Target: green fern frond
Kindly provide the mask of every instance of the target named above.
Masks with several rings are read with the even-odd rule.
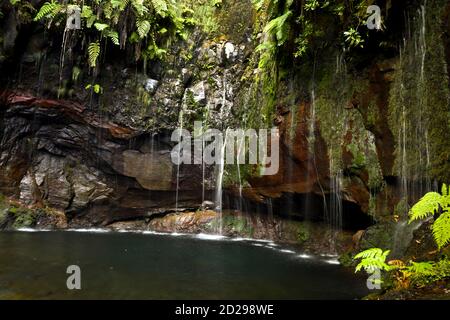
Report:
[[[382,257],[383,255],[383,250],[379,248],[372,248],[361,252],[354,257],[354,259],[358,259],[373,258]],[[386,256],[391,252],[388,249]]]
[[[441,214],[437,220],[434,223],[432,227],[433,235],[437,244],[439,249],[441,249],[450,243],[450,213],[449,211],[445,211],[445,212]]]
[[[354,260],[361,259],[361,262],[356,266],[355,272],[360,272],[363,268],[367,273],[372,273],[376,270],[383,270],[387,271],[391,269],[391,268],[386,262],[387,257],[391,250],[384,251],[379,248],[372,248],[362,252],[358,254],[353,258]]]
[[[148,9],[144,4],[144,1],[140,0],[131,0],[131,3],[136,12],[136,13],[138,16],[142,16],[150,11]]]
[[[158,15],[164,18],[167,14],[168,8],[167,4],[165,0],[151,0],[153,7]]]
[[[89,61],[89,65],[92,67],[96,67],[97,60],[100,53],[100,45],[98,41],[97,41],[89,44],[88,49]]]
[[[116,9],[120,9],[118,10],[122,11],[129,5],[130,1],[131,0],[110,0],[110,1],[112,8]]]
[[[417,262],[411,262],[411,263],[406,269],[407,271],[415,276],[431,276],[435,274],[436,273],[434,263],[432,262],[421,262],[415,263]]]
[[[449,196],[450,194],[450,188],[448,188],[446,184],[443,184],[442,187],[441,192],[442,196]]]
[[[410,223],[417,220],[424,219],[434,214],[439,208],[440,202],[442,197],[439,193],[435,192],[430,192],[425,195],[421,200],[412,207],[409,213],[410,219]]]
[[[98,31],[102,31],[110,27],[108,26],[110,25],[103,23],[95,23],[94,26]]]
[[[110,2],[107,2],[104,7],[103,9],[103,13],[104,13],[106,19],[110,20],[113,14],[113,8]]]
[[[81,18],[83,18],[86,22],[86,24],[87,28],[91,28],[95,21],[96,21],[97,17],[92,10],[91,6],[85,5],[82,8],[81,14]]]
[[[43,19],[46,18],[52,19],[61,11],[62,7],[60,3],[53,1],[52,2],[48,2],[44,3],[36,15],[34,19],[34,21],[38,21]]]
[[[113,44],[116,45],[120,45],[119,39],[119,35],[118,32],[110,30],[106,30],[104,33],[105,36],[110,39]]]
[[[136,22],[137,32],[139,36],[141,39],[146,37],[150,30],[151,26],[150,22],[147,20],[137,20]]]
[[[288,34],[288,28],[289,24],[287,23],[288,19],[293,15],[292,11],[288,10],[287,12],[280,16],[272,20],[268,23],[264,29],[264,32],[275,37],[277,41],[277,45],[279,46],[283,45],[286,40],[287,40]]]

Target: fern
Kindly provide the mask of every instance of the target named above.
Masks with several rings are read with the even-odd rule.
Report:
[[[424,219],[432,215],[439,209],[439,205],[442,197],[439,193],[434,192],[430,192],[425,195],[421,200],[412,207],[409,213],[410,217],[410,223],[417,220]]]
[[[158,15],[164,18],[167,14],[168,8],[167,4],[165,0],[151,0],[153,7]]]
[[[147,7],[144,5],[144,1],[142,0],[131,0],[131,3],[136,12],[138,16],[142,16],[149,11]]]
[[[96,67],[97,60],[100,53],[100,45],[98,41],[97,41],[89,44],[88,48],[89,62],[90,67]]]
[[[105,36],[110,39],[113,44],[116,45],[120,45],[119,39],[119,35],[118,32],[110,30],[106,30],[104,33]]]
[[[280,46],[284,44],[287,39],[288,33],[288,22],[287,24],[288,18],[292,16],[292,11],[289,10],[282,15],[270,21],[264,29],[264,32],[275,37],[277,41],[277,45]]]
[[[411,262],[409,266],[406,267],[401,271],[405,279],[410,279],[413,285],[419,286],[423,286],[440,280],[450,278],[450,260],[444,259],[437,262]]]
[[[363,268],[367,273],[372,273],[376,270],[383,270],[387,271],[391,270],[391,266],[386,263],[386,259],[390,252],[390,250],[384,251],[379,248],[372,248],[361,252],[353,258],[354,260],[361,259],[360,263],[356,267],[355,272],[360,272]]]
[[[109,26],[108,24],[100,23],[95,23],[94,26],[98,31],[102,31],[110,27]]]
[[[428,193],[417,203],[412,207],[409,213],[410,217],[410,222],[417,220],[423,219],[435,214],[440,214],[433,224],[432,229],[433,235],[439,249],[441,249],[450,243],[450,191],[447,185],[443,184],[441,191],[442,194],[435,192]]]
[[[139,36],[141,39],[146,37],[150,30],[151,26],[150,22],[146,20],[137,20],[136,22],[137,32]]]
[[[112,6],[112,8],[116,9],[120,9],[118,10],[122,11],[129,5],[130,1],[131,0],[110,0],[110,2]]]
[[[411,262],[410,266],[406,267],[406,269],[408,272],[417,276],[430,276],[435,274],[434,266],[434,262],[421,262],[417,263],[415,262]]]
[[[34,21],[38,21],[43,19],[45,18],[52,19],[61,11],[62,7],[62,5],[57,2],[53,1],[51,2],[45,2],[36,15],[34,19]]]
[[[450,243],[450,211],[445,211],[447,212],[442,213],[439,217],[433,224],[432,229],[433,235],[437,244],[439,249],[441,249]]]
[[[85,38],[98,39],[98,42],[91,43],[86,47],[90,66],[95,68],[100,52],[100,40],[105,38],[113,44],[118,45],[123,49],[129,44],[134,44],[137,60],[151,57],[158,59],[163,58],[167,50],[156,45],[162,43],[169,44],[172,37],[187,39],[185,28],[192,25],[189,16],[185,18],[185,7],[182,1],[168,0],[89,0],[81,2],[76,2],[81,11],[82,24],[87,27],[83,30]],[[56,17],[60,18],[65,9],[69,7],[73,1],[47,0],[40,8],[34,17],[35,21],[49,19],[48,27],[57,26],[53,22]],[[209,1],[211,6],[221,3],[221,0]],[[134,31],[130,26],[135,25]],[[164,42],[159,40],[164,38]]]
[[[87,5],[84,5],[82,9],[81,16],[81,18],[85,19],[87,28],[91,28],[94,23],[95,22],[97,17],[96,16],[93,12],[91,7]]]

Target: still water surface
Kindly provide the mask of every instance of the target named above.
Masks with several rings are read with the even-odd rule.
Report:
[[[130,233],[34,232],[2,232],[0,236],[0,299],[353,299],[360,298],[368,293],[363,279],[326,258],[313,257],[281,248],[272,243],[261,242],[201,239],[197,237],[157,235]],[[71,291],[66,288],[66,270],[69,265],[78,265],[81,269],[81,290]]]

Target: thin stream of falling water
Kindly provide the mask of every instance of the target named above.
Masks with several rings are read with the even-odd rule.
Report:
[[[180,177],[180,168],[181,164],[179,160],[178,162],[177,167],[176,190],[176,201],[175,212],[178,212],[179,204],[179,197]],[[179,118],[180,130],[181,128],[180,135],[182,131],[184,123],[184,105],[183,105],[180,111]],[[181,154],[178,155],[181,156]]]
[[[242,212],[242,207],[243,191],[242,180],[240,166],[240,160],[239,160],[241,156],[243,144],[245,143],[245,136],[239,143],[237,152],[237,156],[236,163],[238,175],[239,185],[239,212]]]
[[[431,182],[428,172],[430,165],[430,149],[428,137],[428,126],[426,119],[427,102],[426,97],[426,70],[427,48],[426,34],[427,12],[427,0],[424,0],[416,14],[416,18],[407,16],[407,33],[403,40],[403,46],[400,50],[400,67],[399,99],[401,106],[398,122],[398,159],[399,163],[398,172],[400,179],[400,198],[406,208],[401,209],[399,220],[395,227],[393,250],[394,255],[401,253],[402,249],[402,243],[409,243],[405,239],[411,237],[413,230],[419,226],[408,224],[408,208],[411,204],[410,202],[418,199],[424,193],[431,190]],[[420,110],[416,113],[410,111],[415,105]],[[412,87],[408,86],[412,75]],[[421,65],[416,71],[416,65]]]
[[[205,150],[205,140],[202,133],[202,209],[204,212],[205,208],[205,188],[206,173],[205,170],[206,170],[204,158],[203,150]]]
[[[211,105],[209,101],[208,100],[206,108],[207,112],[202,122],[202,128],[203,132],[201,132],[202,142],[202,153],[201,157],[202,167],[202,208],[203,212],[205,210],[206,192],[206,165],[204,157],[205,143],[205,138],[204,134],[206,130],[206,128],[208,124],[209,117],[211,113]]]
[[[314,84],[311,93],[311,107],[310,126],[308,136],[308,142],[312,156],[312,160],[307,160],[310,162],[308,166],[310,167],[312,166],[317,179],[317,182],[321,191],[323,201],[325,216],[328,215],[328,206],[326,200],[325,193],[321,183],[316,161],[315,144],[315,138],[316,106],[316,98]],[[311,176],[308,176],[308,179],[311,179]]]
[[[334,157],[330,156],[330,171],[331,175],[330,184],[330,208],[329,212],[330,214],[329,219],[329,223],[333,232],[342,230],[342,193],[342,187],[343,173],[341,169],[335,169],[334,166],[333,158]],[[333,235],[332,240],[333,249],[335,247],[336,238]]]
[[[225,163],[225,152],[227,141],[228,129],[226,129],[225,134],[222,145],[220,151],[220,162],[217,166],[216,192],[215,201],[216,210],[219,214],[219,234],[222,235],[223,231],[223,223],[222,219],[223,207],[223,179]]]
[[[296,127],[297,107],[293,93],[294,91],[294,80],[292,75],[291,77],[291,81],[289,81],[289,93],[292,97],[291,103],[290,120],[289,134],[288,143],[288,149],[290,153],[294,156],[294,144],[296,136],[296,132],[295,127]],[[288,184],[293,183],[294,177],[294,165],[292,161],[288,161],[287,166],[288,180]],[[287,214],[290,215],[294,209],[294,200],[293,196],[287,198]]]

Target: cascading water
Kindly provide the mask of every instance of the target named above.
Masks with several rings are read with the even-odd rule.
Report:
[[[411,205],[427,192],[433,191],[433,183],[430,176],[432,153],[430,146],[429,135],[430,126],[429,119],[434,107],[430,101],[429,94],[435,90],[429,80],[430,76],[429,63],[434,63],[430,60],[427,41],[428,33],[427,27],[428,23],[427,0],[424,0],[422,5],[412,17],[407,18],[407,31],[400,50],[399,73],[394,84],[396,94],[391,102],[397,104],[396,114],[392,114],[397,126],[397,171],[400,183],[399,187],[400,199],[397,212],[398,221],[394,234],[393,255],[399,255],[404,249],[402,245],[412,239],[412,232],[420,226],[416,224],[408,224],[408,212]]]
[[[415,15],[407,21],[409,31],[404,38],[403,45],[400,51],[400,72],[397,80],[398,100],[399,108],[397,116],[398,131],[397,136],[398,149],[397,160],[397,169],[400,180],[400,189],[401,197],[406,206],[419,198],[425,193],[432,190],[432,184],[429,174],[431,154],[428,136],[429,126],[426,114],[430,108],[427,98],[427,47],[427,1],[425,0]],[[419,64],[420,68],[415,67]]]
[[[342,203],[342,188],[343,174],[342,169],[334,169],[334,163],[333,158],[334,157],[330,156],[330,186],[330,198],[329,203],[330,203],[327,217],[327,221],[331,228],[332,235],[331,240],[331,245],[333,251],[336,247],[336,234],[342,230],[343,225],[342,216],[343,212]],[[332,151],[329,153],[332,154]]]
[[[223,180],[225,164],[225,155],[226,145],[227,139],[228,129],[227,129],[223,138],[223,143],[220,149],[219,163],[216,167],[217,172],[216,175],[216,185],[215,204],[216,210],[219,215],[219,229],[218,231],[221,236],[223,232],[223,215],[222,217],[223,211]]]
[[[176,185],[176,194],[175,207],[175,211],[178,212],[179,206],[179,201],[180,181],[180,171],[181,163],[178,163],[177,166]],[[184,102],[183,105],[180,111],[179,118],[179,129],[182,131],[184,127]]]
[[[239,161],[237,161],[236,166],[238,174],[239,192],[239,212],[241,212],[242,214],[243,208],[242,202],[243,200],[243,187],[242,183],[241,170],[240,166]],[[237,159],[240,159],[242,152],[242,148],[244,147],[245,141],[243,138],[241,141],[239,141],[237,153]]]
[[[325,196],[325,193],[320,181],[316,160],[315,139],[316,139],[315,135],[316,125],[316,94],[314,85],[313,83],[313,87],[311,91],[311,106],[309,122],[309,128],[307,142],[308,140],[308,146],[310,154],[308,161],[308,166],[310,169],[310,174],[308,175],[308,179],[312,179],[311,175],[311,171],[313,171],[313,175],[317,178],[317,182],[321,191],[323,202],[325,214],[326,217],[328,214],[328,208]],[[308,211],[309,205],[310,196],[308,194],[306,202],[306,208]]]

